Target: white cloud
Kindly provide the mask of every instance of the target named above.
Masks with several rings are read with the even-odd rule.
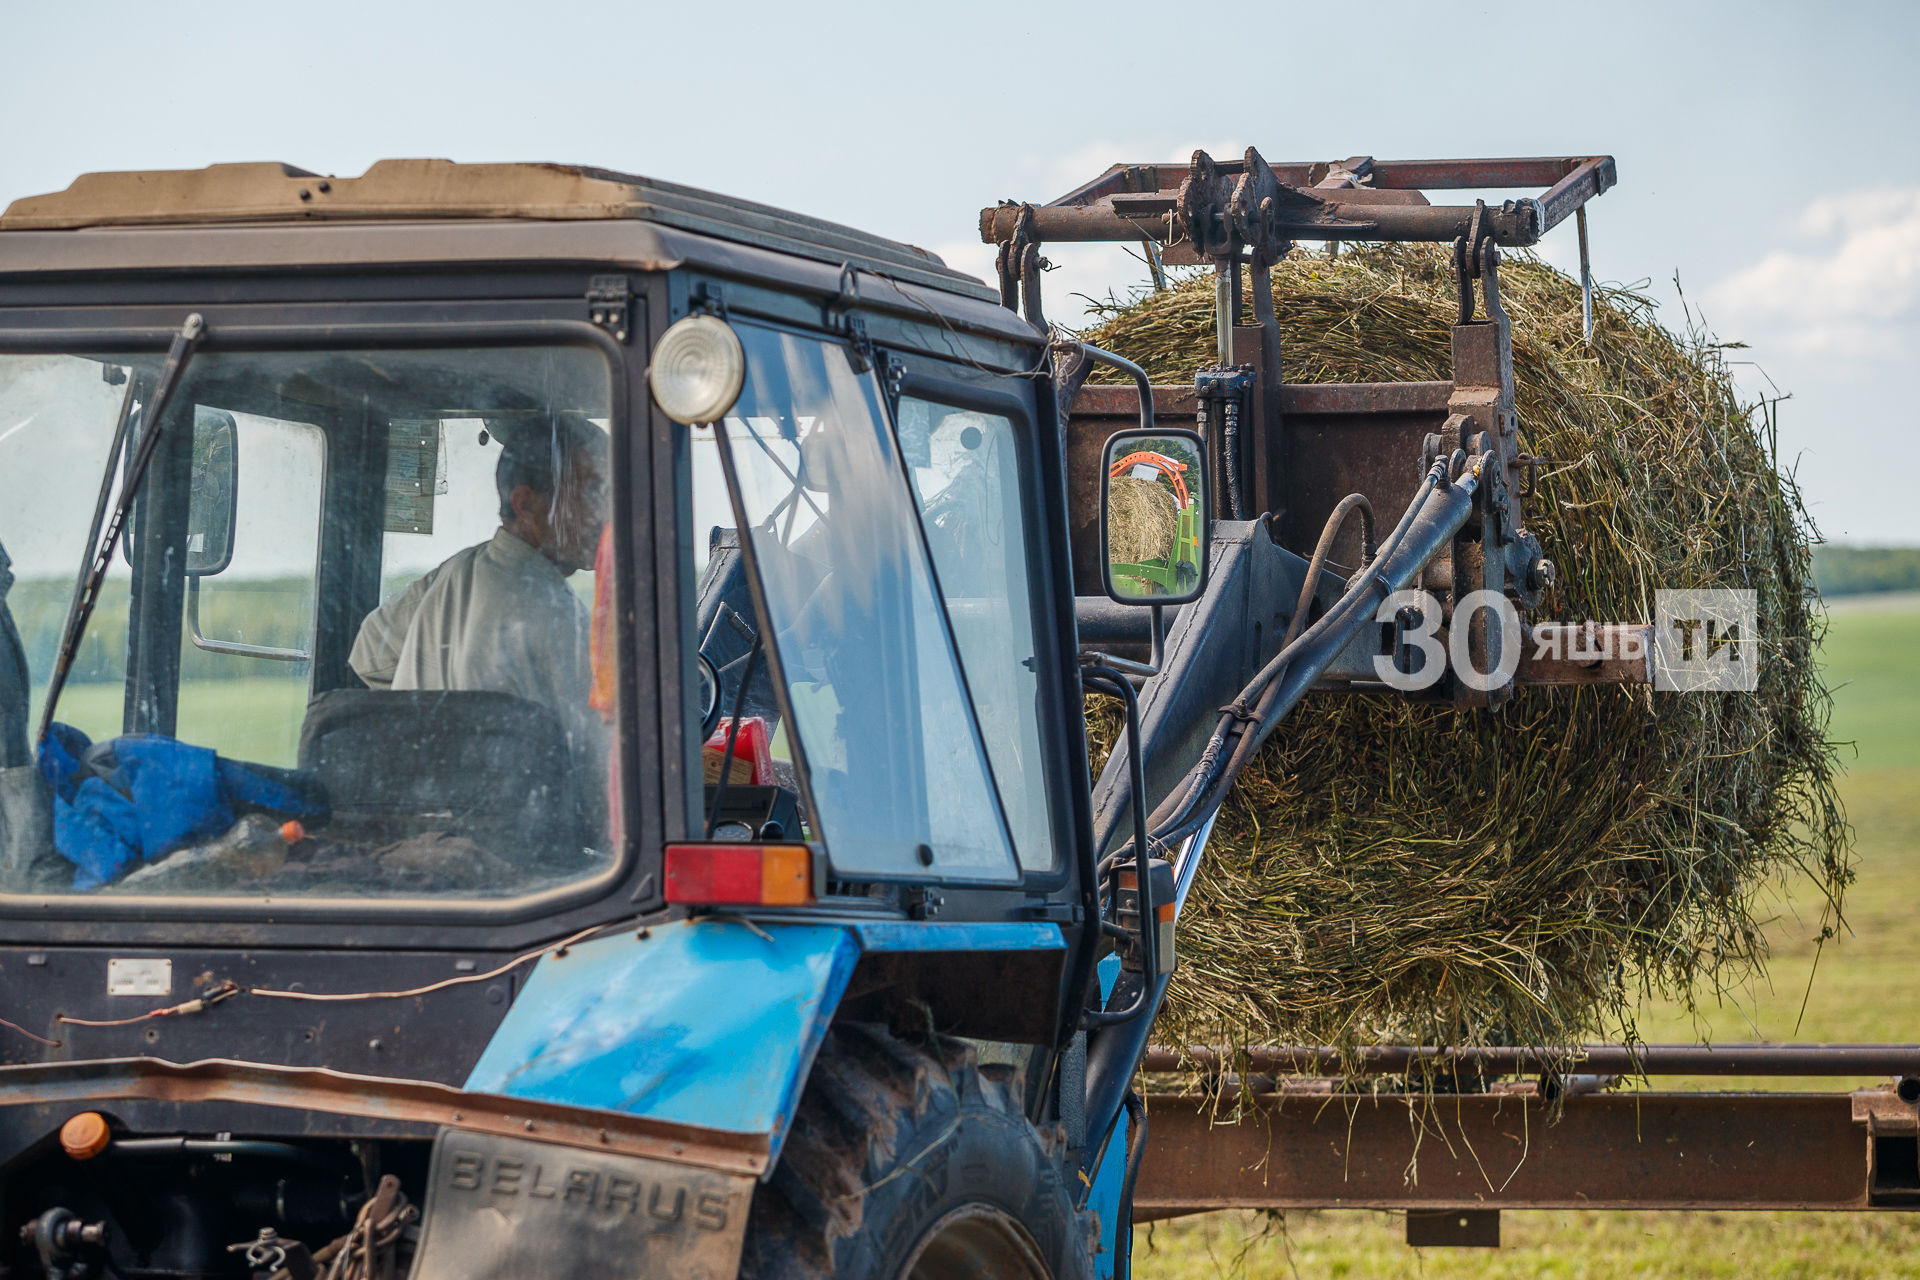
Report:
[[[1776,338],[1787,350],[1805,353],[1882,356],[1910,349],[1920,332],[1920,188],[1878,188],[1813,200],[1796,223],[1802,245],[1776,250],[1724,280],[1708,293],[1717,327],[1727,332]]]

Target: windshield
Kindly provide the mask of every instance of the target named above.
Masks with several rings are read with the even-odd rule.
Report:
[[[724,426],[774,627],[775,648],[796,726],[777,725],[774,739],[798,746],[835,877],[1006,881],[1054,865],[1043,770],[1025,509],[1014,429],[1009,419],[911,399],[901,405],[898,439],[889,428],[873,373],[856,371],[842,345],[740,325],[747,361],[746,387]],[[712,430],[694,433],[694,493],[705,624],[737,541]],[[737,671],[745,643],[716,624],[703,635]]]
[[[609,369],[586,348],[533,346],[474,350],[201,352],[166,405],[155,454],[43,743],[32,742],[110,455],[116,482],[141,435],[160,356],[0,355],[0,713],[0,892],[273,897],[508,897],[590,876],[609,867],[611,673],[588,640],[605,590]]]

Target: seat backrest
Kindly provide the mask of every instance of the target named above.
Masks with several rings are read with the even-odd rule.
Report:
[[[512,862],[521,862],[560,850],[579,850],[579,817],[569,751],[558,717],[546,706],[508,694],[478,691],[402,691],[339,689],[322,693],[309,704],[298,747],[299,766],[316,772],[327,786],[338,827],[374,838],[390,831],[392,840],[431,831],[465,835]]]

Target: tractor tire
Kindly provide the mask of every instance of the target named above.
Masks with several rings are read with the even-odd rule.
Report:
[[[979,1066],[970,1045],[944,1036],[912,1044],[878,1027],[843,1023],[828,1032],[772,1177],[755,1190],[740,1274],[748,1280],[1079,1280],[1091,1273],[1094,1215],[1077,1210],[1054,1141],[1038,1132],[1022,1111],[1023,1082],[1016,1067]]]

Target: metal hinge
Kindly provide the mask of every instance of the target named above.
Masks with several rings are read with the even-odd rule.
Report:
[[[858,316],[848,316],[845,325],[848,343],[847,355],[852,371],[858,375],[872,370],[875,352],[862,318]]]
[[[1079,925],[1084,919],[1083,909],[1079,904],[1048,902],[1027,902],[1019,908],[1019,916],[1022,920],[1036,922],[1048,922],[1066,925]]]
[[[627,277],[623,275],[599,275],[591,277],[586,295],[589,322],[610,332],[616,341],[624,343],[628,339],[630,310],[632,295]]]

